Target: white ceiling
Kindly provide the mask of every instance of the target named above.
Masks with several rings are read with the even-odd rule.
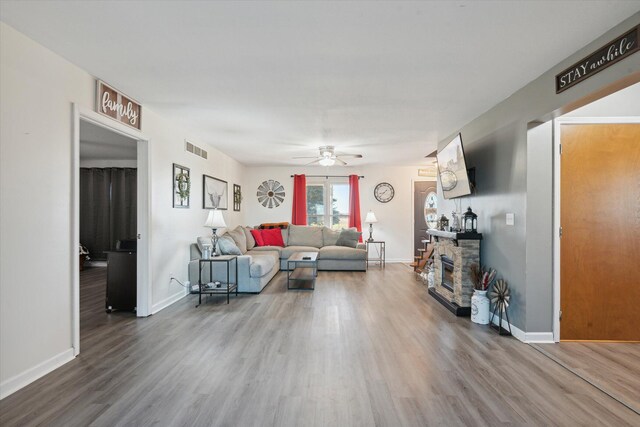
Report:
[[[167,1],[87,2],[81,1],[1,2],[0,15],[2,20],[153,110],[187,126],[196,142],[211,144],[246,164],[304,164],[290,159],[294,156],[314,155],[319,145],[333,144],[340,151],[365,155],[351,164],[416,164],[443,139],[612,27],[639,10],[639,1],[513,1],[349,2],[239,2]]]
[[[80,141],[79,154],[81,160],[137,160],[137,141],[88,122],[80,121]]]

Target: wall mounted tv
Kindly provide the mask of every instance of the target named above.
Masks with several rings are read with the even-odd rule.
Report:
[[[442,150],[437,153],[437,160],[439,176],[444,198],[449,199],[465,196],[471,194],[471,185],[466,164],[461,135],[460,132],[456,137],[451,140]]]

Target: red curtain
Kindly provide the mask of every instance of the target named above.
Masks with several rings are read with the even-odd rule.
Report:
[[[359,179],[358,175],[349,175],[349,189],[350,187],[349,196],[349,228],[354,227],[360,232],[362,231],[361,224],[360,204],[359,189]],[[362,242],[362,236],[360,236],[360,242]]]
[[[299,175],[294,175],[293,200],[292,220],[291,223],[295,225],[307,225],[307,211],[306,188],[306,178],[304,174]]]

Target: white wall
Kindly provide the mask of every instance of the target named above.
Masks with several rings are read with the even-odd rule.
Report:
[[[392,262],[396,261],[409,262],[413,260],[413,207],[412,203],[413,187],[412,180],[423,179],[417,176],[418,166],[406,166],[328,167],[270,167],[249,167],[245,181],[243,208],[247,225],[256,225],[265,222],[291,221],[293,179],[290,175],[303,173],[309,175],[343,175],[356,174],[365,176],[360,181],[361,214],[363,222],[368,211],[373,210],[379,223],[374,224],[374,239],[386,241],[387,261]],[[277,208],[270,209],[262,206],[257,200],[256,193],[260,183],[269,179],[277,180],[284,186],[286,195],[283,203]],[[394,186],[395,194],[394,199],[387,203],[381,203],[376,200],[373,194],[374,187],[381,182],[389,182]],[[368,225],[362,223],[364,236],[368,236]]]
[[[0,395],[4,396],[72,358],[71,302],[72,288],[72,257],[78,256],[71,248],[71,219],[72,103],[93,110],[95,91],[95,78],[3,23],[0,24],[0,181]],[[145,107],[141,131],[150,138],[151,200],[151,230],[150,243],[152,295],[152,311],[156,311],[185,293],[177,283],[169,284],[169,273],[186,280],[190,244],[199,235],[210,232],[202,227],[208,212],[202,209],[202,173],[228,180],[230,192],[234,182],[240,183],[245,169],[243,165],[209,146],[209,161],[184,152],[184,139],[188,138],[202,145],[207,143]],[[191,209],[172,209],[172,162],[191,167],[192,185]],[[241,213],[227,211],[224,216],[231,227],[241,222]],[[36,247],[45,254],[34,259],[31,255]]]

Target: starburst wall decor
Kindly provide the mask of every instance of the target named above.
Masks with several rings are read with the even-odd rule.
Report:
[[[284,187],[278,181],[272,180],[268,180],[262,182],[258,188],[257,193],[257,197],[259,202],[265,207],[270,209],[278,206],[283,202],[285,195]]]

